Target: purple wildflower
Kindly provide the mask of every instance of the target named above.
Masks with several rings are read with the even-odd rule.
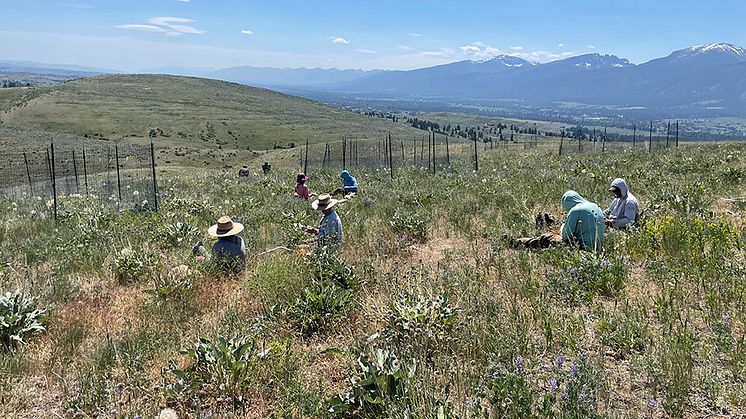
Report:
[[[606,259],[601,259],[599,265],[602,269],[607,267],[609,264]]]
[[[552,392],[556,392],[558,389],[558,384],[557,380],[553,378],[553,379],[550,380],[551,390]]]
[[[560,354],[557,358],[557,364],[559,368],[563,368],[562,367],[565,361],[565,356],[562,354]]]
[[[523,369],[523,357],[520,355],[519,354],[516,358],[516,367],[517,371],[522,371]]]
[[[649,401],[648,399],[647,405],[649,409],[654,409],[657,407],[657,403],[655,400],[651,399]]]
[[[568,274],[571,276],[575,275],[577,273],[577,269],[575,267],[572,267],[568,268]]]
[[[568,397],[568,393],[567,392],[563,392],[561,395],[561,397],[563,401],[567,401]]]

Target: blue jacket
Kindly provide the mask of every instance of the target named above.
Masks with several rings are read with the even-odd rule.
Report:
[[[318,246],[326,246],[337,247],[341,245],[343,237],[342,224],[340,219],[335,210],[328,214],[324,215],[320,222],[318,238]]]
[[[348,170],[343,170],[340,175],[343,181],[344,189],[345,193],[354,192],[358,192],[358,183],[355,177],[349,174]]]
[[[561,235],[564,240],[579,243],[583,248],[600,252],[602,250],[605,231],[604,216],[603,212],[597,205],[586,200],[580,196],[577,192],[571,190],[566,192],[562,197],[562,205],[568,212],[566,220],[561,229]]]

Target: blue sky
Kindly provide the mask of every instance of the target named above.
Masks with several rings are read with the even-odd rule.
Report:
[[[727,42],[746,47],[743,18],[746,14],[745,0],[673,0],[487,1],[380,1],[198,0],[24,0],[20,1],[0,0],[0,60],[25,60],[131,71],[153,67],[170,66],[219,68],[242,65],[277,67],[313,67],[409,69],[468,59],[479,59],[504,53],[542,62],[579,54],[595,52],[613,54],[640,63],[688,46],[716,42]]]

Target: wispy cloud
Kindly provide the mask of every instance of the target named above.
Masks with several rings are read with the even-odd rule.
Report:
[[[402,50],[409,51],[413,50],[413,48],[407,45],[398,45],[398,48]]]
[[[177,0],[175,1],[187,3],[191,1],[192,0]]]
[[[564,47],[564,44],[563,43],[559,43],[557,46],[560,48]]]
[[[523,47],[521,46],[511,46],[510,49],[514,51],[519,51],[523,50]]]
[[[246,29],[244,29],[240,31],[242,34],[249,35],[253,35],[254,33],[253,31]]]
[[[367,54],[373,54],[377,53],[377,51],[369,49],[355,49],[354,51]]]
[[[588,45],[587,48],[592,49],[596,49],[596,47],[592,45]]]
[[[416,37],[420,37],[424,35],[420,33],[419,33],[408,33],[409,36]]]
[[[349,44],[350,42],[350,41],[344,38],[340,37],[330,37],[333,43],[338,44]]]
[[[148,19],[147,24],[124,24],[116,25],[115,28],[126,30],[132,30],[150,32],[158,32],[166,34],[168,36],[179,36],[185,34],[204,34],[205,32],[187,24],[194,22],[194,20],[192,19],[176,17],[155,17]]]
[[[503,54],[504,53],[501,49],[489,46],[481,42],[474,42],[474,43],[459,47],[462,54],[476,58],[488,58]]]

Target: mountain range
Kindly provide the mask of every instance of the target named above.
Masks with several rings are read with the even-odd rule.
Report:
[[[358,70],[287,68],[265,68],[246,66],[219,69],[167,67],[141,70],[146,73],[161,73],[196,76],[292,92],[311,97],[322,95],[352,95],[406,99],[423,99],[448,102],[460,100],[483,101],[512,101],[526,105],[578,107],[606,107],[614,109],[653,109],[664,112],[739,115],[746,113],[746,49],[726,43],[716,43],[680,49],[666,56],[637,65],[615,55],[587,54],[542,64],[531,62],[515,56],[502,55],[480,61],[468,60],[408,71]],[[0,62],[0,70],[52,71],[56,68],[63,72],[84,76],[107,72],[103,70],[47,64],[7,62]]]

